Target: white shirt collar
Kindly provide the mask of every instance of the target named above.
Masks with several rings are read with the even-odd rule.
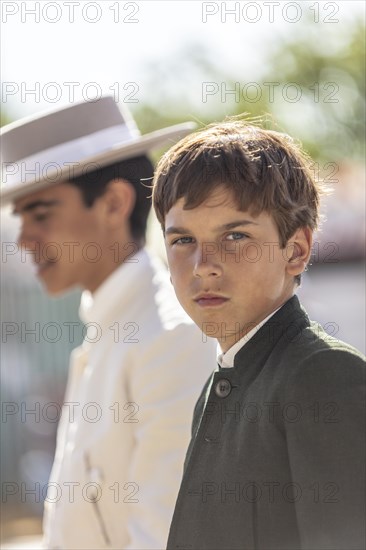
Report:
[[[232,368],[234,365],[234,358],[237,353],[256,333],[280,308],[278,308],[274,311],[259,323],[237,342],[228,350],[224,353],[221,348],[220,344],[218,342],[217,351],[217,361],[219,365],[223,368]]]
[[[141,249],[127,261],[118,266],[98,288],[93,294],[87,290],[82,293],[79,311],[79,315],[84,323],[90,323],[97,322],[102,323],[109,317],[111,312],[116,304],[121,308],[121,296],[128,301],[135,298],[136,294],[140,292],[141,278],[141,274],[147,271],[150,261],[149,255],[145,249]],[[140,281],[137,286],[136,280]]]

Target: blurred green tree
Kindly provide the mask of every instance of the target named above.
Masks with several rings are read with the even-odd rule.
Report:
[[[220,119],[226,114],[233,115],[248,113],[253,117],[266,115],[266,125],[289,133],[299,138],[307,151],[316,161],[337,162],[348,160],[363,161],[365,146],[365,24],[353,19],[347,28],[347,34],[339,35],[337,27],[332,34],[323,35],[318,27],[310,22],[302,28],[302,32],[289,34],[274,44],[273,51],[268,55],[259,80],[248,85],[253,78],[246,69],[244,58],[242,69],[233,74],[217,63],[201,45],[191,45],[186,51],[176,52],[172,57],[149,73],[147,89],[160,91],[157,98],[153,94],[136,108],[135,116],[143,132],[187,119],[187,114],[200,125]],[[217,83],[218,88],[215,109],[208,110],[203,101],[201,105],[192,101],[192,95],[200,96],[197,86],[208,81]],[[237,87],[238,93],[236,99],[229,93],[226,99],[220,95]]]

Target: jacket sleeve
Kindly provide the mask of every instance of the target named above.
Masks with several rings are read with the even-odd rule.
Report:
[[[126,549],[164,549],[166,545],[171,521],[183,471],[184,460],[189,442],[193,409],[207,378],[216,366],[216,347],[212,339],[204,342],[201,333],[194,325],[181,323],[171,330],[165,332],[149,346],[141,352],[140,348],[136,363],[130,371],[130,393],[134,402],[138,404],[139,408],[135,434],[135,442],[129,470],[130,478],[138,483],[138,503],[132,504],[128,511],[128,523],[127,528],[131,539]]]
[[[292,367],[292,374],[288,381],[285,405],[282,410],[293,486],[287,488],[286,498],[291,498],[295,504],[301,547],[305,550],[358,550],[364,547],[365,535],[365,364],[361,357],[347,350],[329,348],[314,354],[309,358]]]

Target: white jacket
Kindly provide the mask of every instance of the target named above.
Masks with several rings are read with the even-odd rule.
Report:
[[[56,454],[47,493],[44,522],[45,546],[51,549],[165,549],[172,514],[181,479],[184,459],[189,440],[193,408],[204,383],[216,366],[216,345],[212,339],[206,339],[179,306],[165,268],[143,250],[114,272],[93,295],[83,292],[80,314],[88,329],[83,345],[73,351],[67,389],[58,432]]]

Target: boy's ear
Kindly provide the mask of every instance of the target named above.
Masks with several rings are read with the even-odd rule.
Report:
[[[116,227],[120,226],[122,220],[123,221],[128,222],[135,204],[136,198],[136,193],[131,183],[123,179],[115,179],[108,184],[105,192],[103,196],[106,217],[109,225]]]
[[[304,227],[298,229],[295,233],[289,240],[286,246],[287,265],[286,270],[289,275],[294,276],[300,275],[305,269],[310,258],[313,239],[313,231],[308,227]]]

